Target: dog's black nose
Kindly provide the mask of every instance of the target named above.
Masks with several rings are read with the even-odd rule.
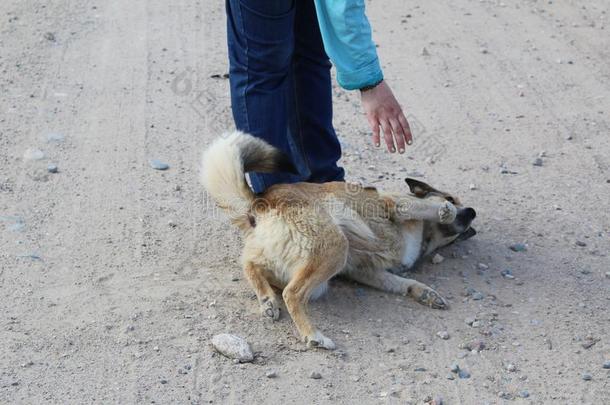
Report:
[[[458,211],[456,219],[458,224],[465,226],[469,225],[476,216],[476,212],[473,208],[467,207],[469,208],[460,208]]]

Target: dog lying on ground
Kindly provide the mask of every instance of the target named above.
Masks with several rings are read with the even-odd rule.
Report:
[[[277,320],[281,311],[274,287],[280,289],[287,309],[304,341],[310,347],[334,349],[335,344],[312,325],[306,311],[308,300],[323,294],[331,277],[341,275],[380,290],[411,296],[422,304],[438,309],[447,308],[445,300],[433,289],[422,283],[393,274],[414,266],[421,258],[459,238],[463,240],[477,233],[470,226],[476,214],[474,209],[462,206],[457,198],[414,179],[405,179],[411,192],[402,194],[384,193],[372,188],[342,182],[277,184],[258,196],[251,191],[245,178],[245,172],[287,172],[295,170],[287,156],[262,140],[240,132],[232,132],[216,140],[204,153],[201,180],[208,193],[244,234],[245,244],[242,256],[244,272],[258,298],[263,316]]]

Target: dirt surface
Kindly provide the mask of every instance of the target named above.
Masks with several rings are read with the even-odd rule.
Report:
[[[262,322],[254,297],[239,269],[240,236],[207,200],[197,180],[199,153],[222,130],[233,127],[229,108],[224,11],[222,1],[1,1],[0,11],[0,403],[420,403],[439,397],[447,404],[523,403],[552,404],[602,404],[610,398],[610,371],[602,367],[610,358],[610,162],[610,42],[607,1],[383,1],[367,2],[386,78],[407,110],[417,142],[404,157],[373,149],[356,93],[334,89],[336,129],[344,146],[347,178],[391,190],[405,189],[403,178],[409,174],[455,193],[477,210],[477,237],[439,252],[446,258],[441,264],[424,263],[412,277],[434,286],[451,304],[449,311],[434,311],[409,300],[340,280],[332,281],[329,295],[311,305],[312,318],[338,345],[337,351],[306,351],[288,317],[275,324]],[[236,364],[210,350],[210,337],[226,331],[247,338],[257,355],[254,363]],[[150,158],[170,165],[167,171],[153,170]],[[464,379],[449,370],[453,362],[460,366]],[[524,252],[508,249],[515,243],[524,244]]]

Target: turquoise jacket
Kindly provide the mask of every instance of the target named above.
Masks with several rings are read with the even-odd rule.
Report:
[[[378,58],[375,45],[372,39],[371,28],[365,13],[365,5],[364,0],[314,0],[325,50],[337,70],[337,79],[342,88],[349,90],[358,89],[378,82],[383,79],[383,75]]]

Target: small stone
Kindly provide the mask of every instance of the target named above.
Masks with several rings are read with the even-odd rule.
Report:
[[[477,188],[475,184],[471,183],[469,186],[469,189],[472,190],[477,190]]]
[[[528,398],[530,395],[528,391],[527,390],[523,390],[518,393],[518,395],[519,397],[524,398]]]
[[[582,377],[582,380],[587,381],[588,381],[592,380],[593,377],[592,376],[590,373],[583,373],[581,377]]]
[[[456,363],[452,363],[450,367],[450,371],[454,373],[457,373],[460,369],[459,365]]]
[[[312,371],[309,376],[309,378],[314,379],[321,379],[322,377],[322,375],[318,372]]]
[[[510,249],[515,252],[523,252],[527,250],[527,246],[525,244],[521,243],[516,243],[509,246]]]
[[[40,160],[44,159],[45,155],[41,150],[33,148],[30,148],[25,151],[23,156],[24,160],[29,160],[31,161],[36,160]]]
[[[581,247],[585,247],[588,245],[585,242],[578,240],[574,243],[578,246]]]
[[[481,53],[484,54],[488,54],[488,52],[489,52],[487,48],[481,47],[480,50]]]
[[[517,368],[514,364],[510,363],[506,366],[506,370],[510,372],[514,372],[518,369]]]
[[[440,331],[436,334],[440,339],[447,340],[451,337],[447,331]]]
[[[436,397],[430,401],[430,405],[443,405],[443,401],[442,397],[438,396]]]
[[[169,381],[165,379],[161,379],[160,382],[162,384],[167,384],[168,382]]]
[[[166,163],[159,161],[161,160],[155,159],[150,159],[149,162],[150,166],[154,169],[157,170],[161,170],[161,171],[169,169],[169,165]]]
[[[543,162],[542,158],[539,157],[535,159],[532,164],[534,165],[532,166],[536,166],[539,167],[543,166]]]
[[[443,262],[444,261],[444,257],[441,255],[437,253],[432,257],[431,262],[434,264],[439,264]]]
[[[498,397],[502,399],[508,400],[512,399],[512,395],[510,393],[501,391],[498,393]]]
[[[426,370],[426,368],[422,367],[416,367],[414,370],[414,371],[419,372],[425,372]]]
[[[50,173],[58,173],[58,166],[54,164],[51,164],[47,166],[47,171]]]
[[[65,137],[64,136],[63,134],[59,133],[50,133],[46,135],[47,141],[48,143],[54,142],[58,143],[63,141]]]
[[[454,380],[455,378],[453,374],[449,373],[448,375],[447,373],[446,379],[450,380]]]
[[[468,318],[464,318],[466,319],[464,320],[467,325],[471,326],[476,320],[476,318],[474,317],[466,317]]]
[[[55,42],[56,40],[55,34],[51,32],[47,32],[44,34],[44,38],[49,41]]]
[[[168,221],[168,226],[172,228],[173,228],[177,227],[177,223],[175,221],[171,220]]]
[[[273,370],[268,370],[265,375],[266,377],[271,379],[272,378],[276,378],[277,376],[277,371]]]
[[[461,369],[458,372],[458,377],[461,379],[467,379],[471,377],[471,375],[468,371]]]
[[[215,350],[229,358],[237,360],[240,362],[251,362],[254,358],[250,345],[241,337],[227,333],[217,335],[212,338],[212,344]]]
[[[430,56],[430,54],[426,47],[424,47],[423,49],[422,47],[421,55],[424,56]]]
[[[599,338],[587,337],[584,342],[581,343],[581,346],[585,349],[589,349],[595,345],[600,339]]]
[[[481,294],[483,293],[476,291],[478,292],[473,293],[472,295],[472,299],[475,300],[480,300],[484,299],[484,294]]]
[[[513,279],[515,278],[512,274],[511,270],[506,269],[506,270],[501,271],[501,274],[504,278],[509,279]]]
[[[486,347],[485,341],[478,339],[472,341],[460,344],[459,348],[464,349],[470,351],[474,351],[478,352],[483,351]]]
[[[610,369],[610,360],[608,360],[604,362],[602,366],[603,369]]]
[[[478,263],[478,268],[481,270],[488,270],[489,268],[490,267],[486,264],[482,263]]]

